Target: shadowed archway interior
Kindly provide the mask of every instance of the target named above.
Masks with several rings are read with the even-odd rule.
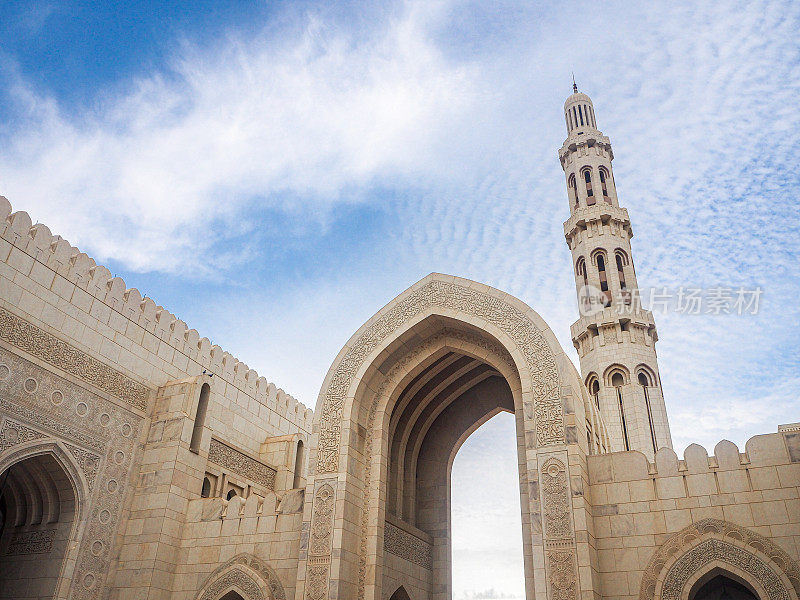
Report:
[[[24,598],[51,598],[55,596],[76,514],[76,497],[71,482],[63,468],[54,457],[48,454],[42,454],[15,463],[0,475],[2,490],[0,498],[0,553],[4,567],[0,571],[0,594],[5,599]]]
[[[451,469],[456,453],[467,438],[486,421],[501,412],[515,413],[515,401],[511,386],[499,368],[508,368],[514,377],[518,377],[510,359],[496,340],[468,325],[442,317],[433,317],[418,328],[418,334],[411,344],[408,339],[388,361],[398,360],[416,344],[422,344],[433,335],[466,336],[494,349],[495,355],[490,351],[481,355],[479,347],[459,349],[457,342],[426,359],[394,394],[396,399],[388,412],[387,444],[388,456],[386,506],[386,520],[431,544],[432,552],[429,598],[448,598],[452,593],[452,570]],[[396,580],[386,580],[387,588]],[[502,361],[507,367],[497,367]]]
[[[713,577],[702,585],[701,585],[697,591],[690,595],[690,600],[759,600],[758,596],[745,585],[734,579],[722,574]]]

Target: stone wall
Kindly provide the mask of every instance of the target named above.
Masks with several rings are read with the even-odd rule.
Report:
[[[267,443],[270,459],[279,454],[268,441],[274,438],[307,439],[311,431],[313,412],[164,309],[71,245],[23,212],[13,213],[7,199],[0,197],[0,437],[0,470],[21,459],[36,445],[57,458],[62,455],[65,470],[75,469],[80,521],[74,530],[63,574],[67,589],[59,597],[101,598],[113,586],[116,595],[141,598],[169,597],[178,577],[176,558],[191,525],[186,507],[200,497],[206,472],[263,504],[269,494],[283,493],[291,480],[292,457],[284,456],[274,469],[263,454]],[[199,449],[189,448],[201,384],[212,387]],[[294,579],[285,574],[296,566],[263,567],[278,570],[292,587]],[[299,536],[299,517],[276,518],[284,528],[293,519],[298,520],[293,535]],[[147,581],[151,590],[124,585],[124,581]],[[215,567],[222,569],[227,555]]]
[[[744,454],[730,441],[720,441],[711,457],[702,446],[691,445],[680,461],[671,449],[660,449],[653,465],[640,452],[625,452],[587,457],[590,484],[587,498],[592,505],[593,523],[590,529],[590,541],[599,579],[595,587],[604,598],[627,599],[653,598],[652,591],[663,584],[659,574],[660,565],[669,563],[668,557],[660,561],[654,553],[668,550],[677,556],[683,552],[682,545],[703,539],[704,531],[721,539],[742,540],[736,544],[760,549],[777,564],[800,560],[800,432],[784,429],[779,433],[756,436],[748,440]],[[735,549],[730,553],[735,568]]]

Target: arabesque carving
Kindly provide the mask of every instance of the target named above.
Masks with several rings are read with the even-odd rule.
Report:
[[[197,596],[198,600],[216,600],[229,590],[233,588],[244,594],[246,600],[286,600],[285,591],[275,571],[265,562],[253,555],[244,553],[236,556],[215,570],[208,578]],[[270,596],[266,596],[264,592],[265,588],[269,591]]]
[[[106,548],[113,547],[132,466],[132,461],[143,417],[129,409],[100,396],[0,347],[0,362],[10,370],[8,376],[0,381],[0,409],[7,415],[0,429],[0,437],[3,441],[0,450],[5,461],[11,464],[27,458],[30,454],[23,442],[59,442],[76,469],[80,470],[86,483],[85,510],[88,515],[78,549],[69,597],[92,600],[101,594],[104,580],[110,569],[111,554],[94,555],[90,548],[98,541]],[[36,386],[24,386],[31,380],[36,381]]]
[[[49,333],[0,307],[0,338],[38,358],[64,371],[76,376],[101,389],[117,397],[138,410],[145,411],[150,390],[146,387]]]
[[[789,598],[786,591],[773,569],[757,555],[763,555],[780,570],[800,597],[800,566],[782,549],[772,541],[748,529],[726,521],[708,518],[696,522],[673,535],[656,550],[643,574],[639,596],[639,600],[653,600],[660,581],[664,581],[662,595],[664,599],[679,598],[680,591],[691,576],[702,570],[705,565],[716,560],[730,564],[757,578],[767,591],[770,600]],[[665,571],[676,556],[681,556]]]
[[[433,566],[433,551],[432,546],[422,539],[386,521],[384,532],[384,547],[386,551],[396,555],[425,568],[431,570]]]
[[[269,490],[274,490],[276,470],[266,464],[252,458],[219,440],[212,438],[209,449],[208,460],[243,477],[263,486]]]

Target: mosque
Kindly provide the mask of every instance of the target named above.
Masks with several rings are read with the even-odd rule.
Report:
[[[312,411],[74,247],[0,199],[0,599],[155,600],[451,600],[450,470],[455,453],[474,430],[502,410],[515,416],[527,600],[800,600],[800,423],[751,438],[743,448],[722,440],[711,452],[691,444],[680,458],[673,450],[655,347],[658,337],[652,313],[641,307],[631,245],[632,225],[615,189],[611,141],[599,129],[591,98],[575,89],[564,105],[567,137],[557,154],[565,174],[569,213],[563,229],[572,260],[580,315],[570,331],[581,365],[576,369],[541,316],[518,299],[480,283],[434,272],[410,287],[360,326],[334,360]]]

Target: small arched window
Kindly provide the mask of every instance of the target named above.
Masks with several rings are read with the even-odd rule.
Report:
[[[211,487],[211,483],[208,477],[204,477],[202,485],[201,494],[201,498],[208,498],[210,495]]]
[[[583,170],[583,175],[585,183],[587,195],[587,205],[595,205],[595,200],[592,185],[591,173],[590,169]]]
[[[597,264],[601,290],[604,298],[603,302],[606,307],[610,306],[611,302],[611,295],[609,289],[605,261],[605,255],[601,252],[596,255],[596,262]]]
[[[649,388],[654,387],[654,376],[642,366],[638,374],[637,378],[645,400],[646,409],[651,436],[651,440],[654,452],[657,452],[658,448],[651,405]]]
[[[608,193],[607,178],[607,173],[605,169],[601,168],[599,170],[599,175],[600,179],[603,198],[606,203],[612,203]]]
[[[623,291],[627,289],[626,284],[622,258],[618,252],[615,256],[619,280],[620,282],[620,286]]]
[[[303,475],[304,451],[304,445],[302,440],[298,440],[297,444],[295,462],[293,484],[293,488],[295,489],[300,487]]]
[[[237,496],[237,491],[234,489],[230,489],[226,496],[226,498],[229,502],[233,497]]]
[[[210,384],[204,383],[201,389],[196,412],[190,445],[190,450],[195,453],[199,453],[200,446],[208,405],[210,393]]]
[[[577,192],[576,180],[574,174],[570,174],[568,181],[568,193],[571,203],[577,208],[579,204]]]
[[[589,394],[593,397],[595,405],[599,410],[600,406],[599,401],[599,397],[600,387],[598,379],[596,378],[591,379],[589,385]]]
[[[625,383],[624,378],[621,372],[615,372],[611,377],[611,383],[613,388],[614,386],[618,400],[621,424],[625,451],[630,450],[630,445],[625,414],[622,391],[622,387]]]

